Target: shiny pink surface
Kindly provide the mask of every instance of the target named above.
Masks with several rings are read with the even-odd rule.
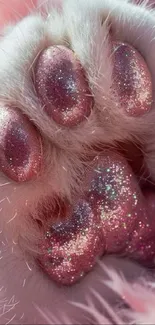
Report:
[[[66,221],[51,226],[47,231],[44,238],[40,244],[42,254],[40,257],[40,262],[42,267],[48,274],[51,278],[60,284],[70,285],[79,280],[93,267],[100,256],[107,253],[112,253],[125,254],[134,257],[138,260],[144,260],[151,257],[155,254],[155,245],[151,238],[154,232],[147,211],[147,204],[144,197],[140,191],[138,184],[131,169],[124,158],[116,153],[105,150],[102,155],[95,158],[92,163],[90,168],[86,170],[83,186],[86,190],[84,196],[74,205],[72,213],[66,217]]]
[[[18,110],[14,109],[1,105],[0,112],[0,153],[1,171],[5,173],[9,178],[17,182],[22,182],[27,181],[33,179],[37,177],[41,170],[42,158],[42,147],[40,135],[36,129],[27,118],[27,117],[21,114]]]
[[[113,74],[114,84],[113,84],[116,96],[118,96],[118,106],[122,107],[125,112],[130,116],[138,117],[150,111],[152,103],[152,83],[150,71],[149,71],[145,61],[138,51],[130,45],[125,43],[117,42],[113,42],[113,47],[114,67]]]
[[[34,81],[37,92],[43,106],[43,108],[46,112],[56,123],[67,127],[71,127],[75,126],[85,120],[90,115],[93,104],[93,100],[85,74],[83,69],[75,53],[71,50],[66,47],[62,46],[51,46],[43,51],[40,55],[36,64],[35,71],[35,79]]]

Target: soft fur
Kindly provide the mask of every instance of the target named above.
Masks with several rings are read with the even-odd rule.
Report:
[[[17,23],[4,28],[0,41],[0,93],[1,103],[16,107],[29,117],[38,128],[44,141],[44,155],[45,163],[41,175],[36,181],[20,184],[16,184],[0,174],[0,228],[1,232],[0,283],[0,295],[1,299],[0,310],[0,324],[77,324],[124,324],[128,323],[145,324],[155,324],[154,306],[155,302],[154,272],[147,271],[125,259],[118,259],[114,257],[104,257],[97,267],[79,283],[69,288],[57,286],[38,269],[34,262],[33,257],[36,253],[36,244],[41,232],[36,219],[44,223],[42,215],[37,212],[44,209],[54,209],[57,204],[57,198],[66,199],[71,202],[73,192],[80,192],[83,166],[82,159],[87,163],[87,159],[95,154],[94,147],[109,146],[115,146],[116,141],[124,141],[129,140],[142,146],[147,167],[153,180],[155,180],[155,106],[147,116],[136,119],[127,116],[117,108],[115,99],[111,91],[112,78],[112,65],[109,53],[109,30],[114,38],[134,45],[143,55],[151,72],[154,89],[155,89],[155,17],[153,9],[147,1],[138,6],[133,2],[125,0],[72,0],[56,1],[50,0],[39,4],[23,19]],[[46,116],[42,109],[32,82],[33,68],[40,51],[52,44],[65,44],[75,51],[85,69],[95,101],[95,105],[91,115],[87,122],[72,130],[65,130],[59,127]]]

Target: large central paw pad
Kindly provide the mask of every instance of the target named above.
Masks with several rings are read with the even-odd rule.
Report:
[[[84,194],[75,204],[72,211],[65,222],[53,225],[47,230],[45,237],[42,241],[41,245],[42,253],[40,257],[40,262],[44,270],[49,274],[52,279],[61,284],[69,285],[77,281],[86,273],[91,270],[100,256],[106,253],[120,253],[127,252],[129,247],[129,241],[132,246],[132,235],[135,229],[140,233],[141,239],[150,236],[151,230],[148,218],[147,217],[145,200],[140,190],[133,174],[125,159],[119,155],[109,151],[105,151],[102,156],[96,157],[89,168],[86,171],[83,186],[86,189]],[[137,250],[137,257],[145,260],[154,248],[151,244],[149,251],[147,246],[147,248],[143,255]],[[139,248],[133,242],[132,252],[134,254],[136,249]],[[131,249],[128,254],[131,255]]]

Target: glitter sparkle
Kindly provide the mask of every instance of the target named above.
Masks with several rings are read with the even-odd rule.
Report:
[[[39,97],[42,103],[45,108],[46,113],[58,124],[68,127],[72,127],[77,125],[88,118],[91,112],[93,104],[93,97],[90,91],[88,83],[83,69],[79,61],[71,50],[63,46],[52,46],[42,52],[38,60],[35,71],[35,79],[34,83]]]
[[[113,75],[114,81],[113,86],[115,90],[115,95],[119,102],[121,106],[126,112],[130,116],[141,116],[151,110],[152,102],[152,84],[151,75],[146,64],[144,60],[138,52],[131,46],[127,44],[119,42],[113,42],[114,55],[113,53],[114,61],[114,68]]]
[[[40,244],[42,254],[39,260],[42,267],[49,275],[53,280],[60,284],[71,285],[81,279],[86,273],[90,271],[100,257],[107,253],[123,253],[129,256],[137,257],[141,260],[145,260],[147,256],[153,257],[155,249],[155,244],[153,247],[153,240],[149,241],[151,230],[150,220],[147,217],[146,209],[143,196],[140,191],[137,183],[125,158],[113,152],[106,150],[101,156],[97,156],[92,162],[92,164],[85,172],[85,177],[83,186],[86,190],[84,196],[77,201],[73,208],[72,214],[68,216],[67,220],[51,226],[47,231],[45,237]]]
[[[2,105],[0,112],[0,146],[1,152],[0,156],[1,166],[1,170],[11,179],[17,182],[22,182],[36,178],[41,171],[42,159],[42,146],[41,139],[38,132],[30,121],[16,109],[13,109],[9,107]]]

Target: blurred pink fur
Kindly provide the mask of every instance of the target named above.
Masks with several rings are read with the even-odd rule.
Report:
[[[109,260],[106,267],[106,260],[104,264],[100,264],[100,271],[108,276],[107,280],[99,279],[100,283],[102,294],[100,294],[93,283],[93,287],[89,286],[86,293],[85,291],[86,300],[85,304],[75,301],[70,302],[76,307],[75,315],[74,313],[71,319],[68,313],[61,309],[61,305],[57,307],[60,308],[59,316],[52,315],[52,312],[46,309],[44,310],[36,306],[36,308],[48,324],[66,324],[64,325],[73,324],[116,324],[155,324],[155,283],[152,277],[136,265],[127,261],[126,264],[120,260],[111,259],[112,266],[109,267]],[[77,321],[77,314],[81,314],[83,318],[83,321]],[[93,278],[94,283],[98,280],[95,278],[96,274]],[[129,275],[128,279],[123,274]]]

